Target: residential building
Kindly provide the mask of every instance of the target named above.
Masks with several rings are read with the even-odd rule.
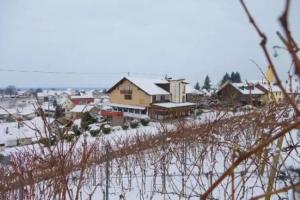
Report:
[[[189,102],[195,103],[198,108],[201,108],[208,107],[209,103],[209,99],[210,97],[206,92],[199,90],[196,89],[188,85],[186,85],[186,101]]]
[[[182,79],[174,80],[170,78],[164,79],[153,79],[143,78],[129,77],[125,77],[120,80],[112,87],[107,91],[111,102],[110,106],[116,111],[122,112],[124,115],[124,117],[133,118],[141,118],[147,116],[158,119],[165,118],[176,117],[180,117],[184,115],[188,115],[194,107],[196,105],[192,103],[186,103],[186,90],[185,88],[187,83]]]
[[[90,105],[76,105],[67,115],[68,118],[75,119],[80,118],[83,113],[88,112],[93,116],[95,117],[99,115],[99,109],[97,107]]]
[[[94,102],[94,98],[91,96],[87,96],[83,95],[85,96],[72,96],[70,97],[71,101],[73,104],[74,105],[86,105]]]
[[[227,105],[232,106],[242,106],[247,104],[251,104],[256,106],[260,106],[264,104],[266,102],[267,94],[267,90],[257,87],[256,84],[250,83],[232,83],[228,81],[221,86],[217,92],[218,97],[221,101]]]

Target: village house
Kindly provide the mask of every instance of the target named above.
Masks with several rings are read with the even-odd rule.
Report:
[[[266,73],[266,78],[256,82],[257,87],[261,88],[265,88],[268,92],[267,102],[272,102],[283,103],[285,100],[284,93],[276,82],[275,77],[273,71],[271,67],[268,67]],[[286,93],[298,102],[299,102],[300,98],[300,91],[299,78],[294,76],[294,77],[289,75],[289,79],[285,81],[281,81],[281,84]]]
[[[224,103],[228,105],[243,105],[250,104],[256,106],[266,105],[266,104],[271,102],[284,103],[285,99],[284,94],[280,88],[277,84],[273,82],[269,82],[266,80],[259,81],[254,81],[246,83],[234,83],[228,82],[222,85],[217,92],[218,98]],[[291,96],[299,102],[300,98],[299,83],[295,80],[292,85],[287,81],[282,83],[282,85],[287,94]]]
[[[53,104],[49,102],[46,102],[42,104],[41,107],[46,116],[53,117],[55,116],[56,108]]]
[[[94,102],[94,98],[92,96],[84,95],[82,96],[71,96],[70,99],[74,106],[77,105],[86,105]]]
[[[52,101],[55,99],[55,95],[51,93],[45,92],[40,92],[38,93],[37,94],[37,99],[40,104],[44,104],[42,103]]]
[[[268,93],[267,102],[272,102],[283,103],[285,100],[284,94],[278,85],[278,84],[271,82],[273,83],[268,83],[267,81],[263,80],[264,81],[257,82],[256,85],[258,88],[267,90]],[[293,83],[288,82],[290,81],[282,82],[282,84],[283,88],[289,96],[290,96],[298,102],[299,102],[300,93],[299,82],[294,80]]]
[[[32,106],[26,106],[25,108],[21,107],[6,109],[7,110],[0,109],[0,121],[6,122],[15,121],[16,121],[16,119],[28,120],[33,119],[36,115],[36,111],[34,107]]]
[[[88,112],[93,116],[96,117],[98,114],[99,116],[99,109],[96,107],[92,105],[76,105],[66,116],[71,119],[75,119],[80,118],[83,113]]]
[[[107,91],[109,95],[111,103],[110,104],[114,111],[122,112],[124,115],[124,117],[133,118],[141,118],[148,116],[154,119],[163,119],[176,117],[180,117],[189,115],[196,105],[193,103],[186,102],[186,86],[188,83],[183,79],[177,79],[175,80],[170,78],[164,79],[153,79],[130,77],[125,77],[120,80],[112,87]]]
[[[257,87],[257,85],[252,83],[232,83],[228,81],[221,86],[217,92],[218,98],[225,104],[229,106],[243,106],[249,104],[257,106],[262,106],[266,101],[268,91],[265,88]]]
[[[198,109],[199,108],[204,108],[209,106],[209,103],[210,95],[209,95],[205,92],[201,90],[198,90],[188,85],[186,85],[186,98],[187,102],[195,103]]]

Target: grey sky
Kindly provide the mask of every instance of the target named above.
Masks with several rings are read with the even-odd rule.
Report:
[[[148,76],[155,74],[168,74],[175,77],[186,77],[193,85],[198,79],[201,84],[207,73],[215,83],[220,80],[225,72],[237,71],[241,72],[242,78],[250,80],[261,78],[260,71],[249,61],[249,57],[265,68],[266,63],[259,46],[259,39],[248,22],[238,0],[41,0],[0,0],[0,68],[54,71],[73,71],[95,73],[116,73],[128,71]],[[60,75],[25,73],[0,72],[0,88],[12,83],[19,87],[106,87],[125,74],[103,75]],[[269,39],[269,47],[280,43],[274,32],[279,29],[277,18],[282,11],[284,0],[248,0],[249,6],[263,30],[272,35]],[[291,26],[296,40],[300,42],[300,11],[300,0],[293,0],[293,8],[291,12]],[[285,77],[290,61],[283,50],[275,60],[280,67],[280,74]]]

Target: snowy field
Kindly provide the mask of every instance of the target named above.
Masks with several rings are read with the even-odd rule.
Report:
[[[208,112],[203,114],[198,118],[187,118],[184,123],[186,127],[194,127],[197,131],[206,133],[206,129],[198,130],[203,125],[212,124],[221,119],[225,120],[231,117],[237,117],[235,130],[226,123],[216,124],[210,134],[196,140],[191,139],[185,140],[169,140],[167,135],[165,143],[158,143],[151,148],[121,157],[117,157],[97,164],[90,165],[84,174],[84,180],[81,187],[77,190],[78,179],[80,175],[80,170],[68,174],[68,188],[73,200],[78,195],[79,199],[105,199],[107,189],[109,198],[114,200],[127,199],[199,199],[201,194],[230,166],[234,155],[254,145],[257,125],[254,118],[245,118],[243,113]],[[234,172],[234,176],[228,176],[212,194],[212,199],[230,199],[232,194],[232,177],[234,177],[234,194],[236,199],[249,199],[254,196],[265,193],[263,189],[267,185],[268,175],[271,169],[269,165],[257,165],[262,161],[254,157],[242,163]],[[106,154],[105,146],[109,141],[110,147],[109,152],[124,148],[125,143],[137,144],[138,136],[159,136],[164,129],[170,134],[177,129],[182,121],[175,122],[163,124],[156,122],[152,122],[146,127],[140,125],[137,129],[118,130],[106,135],[101,135],[97,137],[92,137],[87,133],[81,136],[75,148],[81,149],[84,143],[91,145],[96,144],[99,152],[92,155],[101,158]],[[280,170],[284,175],[281,181],[276,181],[276,188],[282,188],[290,183],[291,177],[296,181],[298,176],[292,173],[289,169],[298,167],[300,162],[297,148],[290,151],[282,151],[280,155]],[[284,138],[282,150],[300,141],[298,130],[294,130]],[[273,156],[279,152],[274,143],[267,149],[264,158],[267,162],[271,162]],[[31,146],[8,148],[2,153],[7,155],[25,151],[29,148],[39,148]],[[19,131],[9,137],[20,137],[20,135],[33,136],[35,135],[24,126]],[[280,195],[274,195],[271,199],[290,199],[294,195],[291,191]],[[39,190],[48,184],[55,185],[55,181],[47,180],[35,184],[35,189]],[[30,121],[43,130],[43,123],[38,117]],[[47,193],[37,193],[35,199],[46,199]],[[23,193],[29,200],[32,195],[28,189]],[[234,142],[239,146],[239,151],[233,153]],[[240,123],[244,123],[242,129],[244,133],[237,131]],[[193,131],[188,129],[181,133],[187,135],[186,131]],[[64,149],[68,150],[68,143],[65,144]],[[16,128],[11,122],[11,129]],[[266,119],[259,118],[262,122]],[[80,125],[80,120],[75,122]],[[269,132],[266,128],[263,132]]]

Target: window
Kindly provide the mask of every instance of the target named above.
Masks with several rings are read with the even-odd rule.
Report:
[[[128,94],[124,95],[125,100],[132,100],[132,95],[131,94]]]
[[[163,94],[161,97],[161,101],[164,102],[165,100],[165,96]]]
[[[132,89],[130,85],[126,85],[122,87],[120,91],[121,94],[132,94]]]
[[[152,96],[152,101],[155,102],[156,102],[156,96],[154,96],[156,95]]]

